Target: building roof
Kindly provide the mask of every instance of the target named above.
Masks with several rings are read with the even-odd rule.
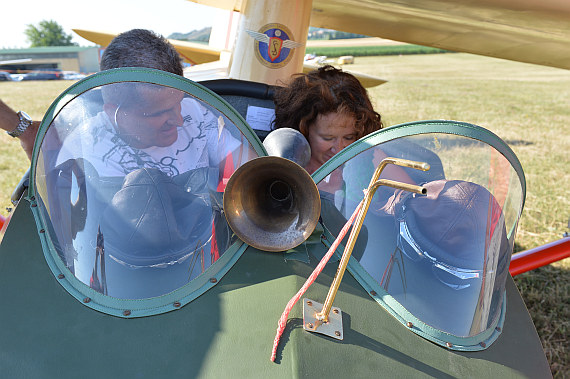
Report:
[[[79,52],[99,47],[95,46],[84,47],[78,46],[50,46],[48,47],[43,47],[23,48],[17,49],[11,48],[5,49],[0,47],[0,54],[27,54],[50,53],[68,53]]]

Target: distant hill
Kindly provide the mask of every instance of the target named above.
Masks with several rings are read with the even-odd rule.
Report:
[[[203,42],[208,43],[212,27],[207,27],[200,30],[195,30],[188,33],[178,33],[178,32],[170,34],[167,38],[177,40],[197,42]]]

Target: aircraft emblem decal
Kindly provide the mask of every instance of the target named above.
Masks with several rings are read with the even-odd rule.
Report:
[[[292,59],[293,53],[293,49],[303,46],[303,44],[296,42],[292,39],[292,32],[284,25],[276,23],[272,23],[263,26],[257,31],[247,30],[247,33],[254,38],[255,53],[259,61],[264,65],[271,68],[279,68],[283,67]]]
[[[283,43],[283,42],[284,41],[279,38],[275,37],[271,37],[269,40],[268,54],[272,62],[279,57]]]

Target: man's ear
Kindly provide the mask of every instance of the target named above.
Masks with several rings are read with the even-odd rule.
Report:
[[[105,103],[103,106],[104,113],[105,112],[108,116],[111,121],[112,119],[113,124],[115,124],[115,115],[117,111],[118,105],[110,103]]]

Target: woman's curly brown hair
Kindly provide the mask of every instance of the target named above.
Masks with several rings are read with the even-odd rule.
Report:
[[[324,115],[333,112],[343,113],[354,116],[356,120],[357,139],[383,127],[380,114],[375,112],[367,93],[356,77],[332,66],[326,65],[307,74],[297,74],[293,76],[288,86],[277,88],[274,96],[275,112],[274,129],[286,127],[298,130],[307,138],[309,127],[316,119],[319,114]]]

